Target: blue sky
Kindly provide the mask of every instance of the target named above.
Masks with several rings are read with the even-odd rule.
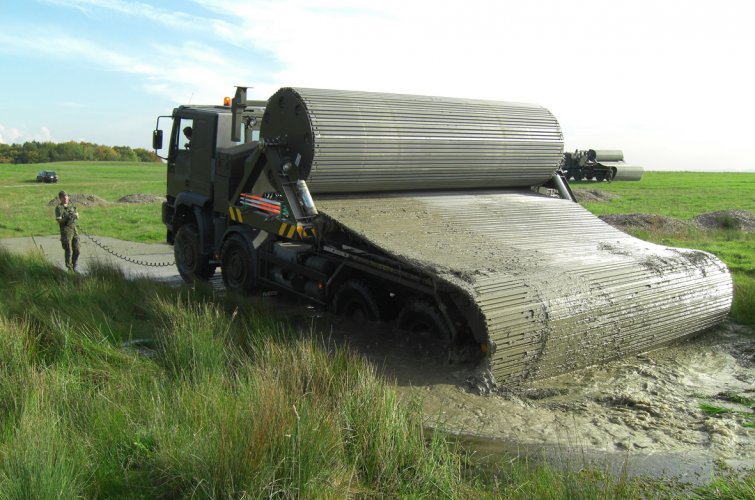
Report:
[[[595,0],[468,1],[460,2],[427,1],[299,0],[260,1],[248,0],[145,1],[99,0],[0,0],[0,143],[17,143],[29,140],[80,141],[148,148],[156,117],[183,103],[219,103],[239,85],[252,86],[252,98],[265,99],[283,85],[436,95],[538,103],[550,109],[561,123],[567,149],[623,149],[627,161],[650,169],[755,171],[755,57],[755,4],[749,1],[639,0],[618,3]]]

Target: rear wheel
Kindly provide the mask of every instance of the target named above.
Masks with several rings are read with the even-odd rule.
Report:
[[[367,283],[357,280],[348,280],[340,286],[334,298],[333,305],[333,310],[337,314],[351,318],[357,321],[367,321],[376,322],[381,320],[381,308],[375,293]]]
[[[441,341],[445,343],[450,343],[452,339],[451,332],[440,312],[433,304],[423,300],[417,300],[411,302],[406,305],[399,315],[398,320],[398,327],[403,330],[421,335]]]
[[[221,270],[224,284],[227,290],[231,292],[247,295],[252,293],[256,288],[256,256],[254,250],[242,236],[236,234],[230,236],[224,244],[221,255]]]
[[[207,281],[212,277],[215,271],[215,266],[210,264],[210,255],[203,255],[201,251],[201,246],[198,227],[193,222],[180,226],[174,241],[174,254],[177,268],[184,281],[191,283],[195,281]]]

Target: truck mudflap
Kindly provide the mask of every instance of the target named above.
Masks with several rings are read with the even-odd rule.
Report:
[[[671,248],[648,243],[618,231],[573,202],[518,189],[493,192],[413,193],[318,197],[318,209],[353,234],[399,260],[434,275],[472,300],[475,317],[469,322],[482,325],[488,346],[487,362],[490,371],[498,382],[508,383],[554,375],[662,346],[666,343],[707,329],[724,320],[730,308],[733,294],[731,275],[720,259],[701,251]]]

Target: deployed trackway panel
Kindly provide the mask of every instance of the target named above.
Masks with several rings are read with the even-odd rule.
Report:
[[[732,304],[732,283],[729,271],[716,257],[701,251],[669,248],[648,243],[616,230],[575,203],[522,190],[490,192],[473,191],[317,197],[317,206],[323,213],[353,233],[409,265],[426,270],[471,298],[490,347],[490,371],[501,382],[545,377],[661,346],[669,341],[704,330],[723,320]]]

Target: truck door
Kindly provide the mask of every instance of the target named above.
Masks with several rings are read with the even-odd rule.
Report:
[[[174,121],[171,147],[173,154],[169,157],[168,168],[168,193],[178,193],[182,191],[189,191],[211,197],[214,171],[214,159],[213,154],[215,131],[215,116],[208,117],[178,118]]]

